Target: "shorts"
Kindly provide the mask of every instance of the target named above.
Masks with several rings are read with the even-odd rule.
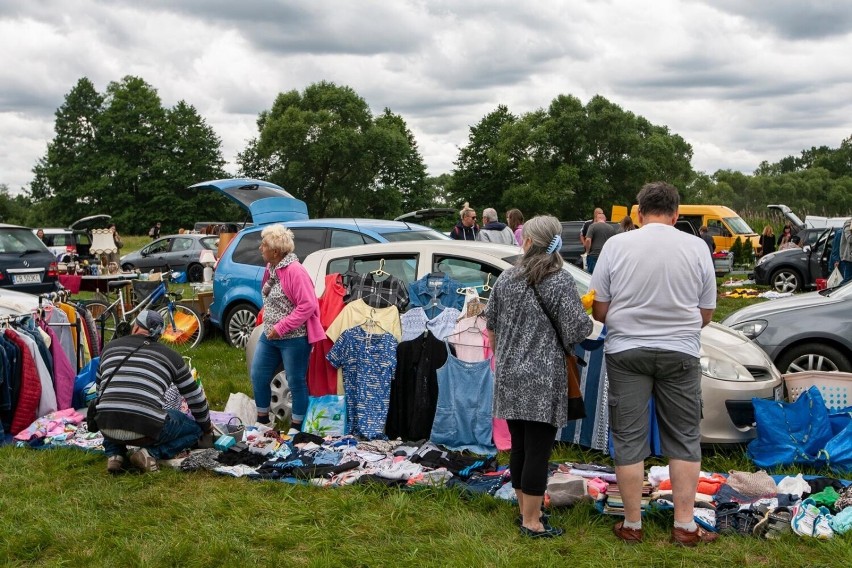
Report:
[[[700,424],[702,417],[701,378],[700,362],[698,358],[681,352],[647,348],[637,348],[605,356],[609,385],[608,400],[610,425],[613,439],[615,465],[629,465],[641,462],[650,455],[649,434],[649,401],[653,393],[662,452],[666,457],[697,463],[701,460],[700,435]]]

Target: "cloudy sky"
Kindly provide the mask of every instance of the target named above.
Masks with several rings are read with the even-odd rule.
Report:
[[[378,114],[385,106],[404,117],[417,140],[430,175],[451,171],[460,146],[466,145],[469,128],[502,102],[516,115],[547,106],[558,94],[572,94],[586,103],[595,93],[684,137],[694,148],[694,168],[710,173],[722,168],[751,172],[763,159],[771,162],[813,146],[836,147],[852,133],[852,3],[847,0],[493,0],[338,0],[269,1],[243,0],[0,0],[0,181],[15,192],[32,180],[31,170],[53,136],[54,113],[76,82],[85,75],[103,93],[108,83],[129,75],[139,76],[156,89],[167,107],[182,99],[195,106],[222,139],[227,168],[234,172],[236,155],[256,133],[256,114],[270,108],[276,94],[324,80],[351,86]]]

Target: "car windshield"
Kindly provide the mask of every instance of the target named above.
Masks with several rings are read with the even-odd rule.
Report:
[[[50,252],[44,244],[30,229],[22,228],[5,228],[0,235],[0,253],[21,253],[25,251]]]
[[[722,219],[735,234],[753,234],[755,233],[743,219],[737,216],[738,217],[730,217]]]
[[[852,282],[848,282],[838,287],[832,288],[827,289],[820,291],[820,294],[834,298],[843,298],[852,297]]]
[[[580,295],[586,294],[589,290],[591,275],[579,268],[568,262],[563,262],[563,270],[567,271],[574,280]],[[515,266],[524,255],[513,255],[502,258],[504,261]]]
[[[383,238],[384,238],[389,242],[398,242],[424,240],[447,240],[450,238],[445,235],[436,231],[430,229],[428,230],[404,231],[381,233]]]

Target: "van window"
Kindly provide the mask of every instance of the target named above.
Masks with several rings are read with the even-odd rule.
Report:
[[[707,221],[708,233],[710,236],[730,237],[731,235],[726,226],[718,219],[710,219]]]
[[[378,242],[377,240],[369,236],[353,231],[334,229],[331,234],[330,248],[338,248],[365,244],[369,244]]]
[[[745,221],[740,217],[729,217],[723,219],[724,221],[733,232],[737,234],[753,234],[755,233]]]

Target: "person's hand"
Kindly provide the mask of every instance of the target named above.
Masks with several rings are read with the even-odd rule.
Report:
[[[281,337],[275,329],[274,327],[270,327],[266,334],[268,339],[272,340],[276,340],[281,338]]]

